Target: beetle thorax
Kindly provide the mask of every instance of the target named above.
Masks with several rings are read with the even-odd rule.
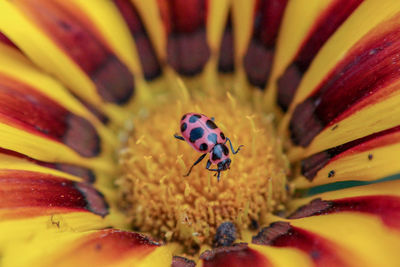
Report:
[[[219,143],[214,146],[210,153],[210,160],[213,164],[217,164],[226,160],[227,159],[229,159],[229,150],[225,144]]]

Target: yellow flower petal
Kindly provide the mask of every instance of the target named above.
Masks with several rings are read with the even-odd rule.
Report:
[[[266,93],[266,108],[270,109],[278,104],[285,112],[290,103],[304,72],[306,72],[311,62],[321,47],[326,41],[356,8],[363,0],[353,0],[344,2],[336,1],[324,1],[312,0],[310,1],[289,1],[282,24],[278,40],[277,49],[270,81]]]
[[[109,221],[103,219],[102,217],[87,211],[73,211],[65,209],[55,209],[49,210],[48,214],[44,215],[40,215],[41,209],[31,207],[29,208],[21,208],[13,211],[7,210],[0,210],[0,251],[4,251],[11,244],[21,240],[21,241],[26,242],[35,235],[47,231],[53,232],[74,231],[84,231],[96,229],[102,229],[109,226]]]
[[[381,265],[390,266],[397,266],[398,262],[398,249],[400,245],[400,237],[399,233],[387,228],[383,226],[379,219],[372,217],[374,216],[364,215],[357,213],[345,213],[341,214],[332,214],[324,216],[316,216],[299,219],[291,222],[292,225],[311,232],[327,239],[335,243],[338,247],[336,253],[339,255],[346,251],[351,252],[347,255],[341,255],[345,261],[349,263],[353,266],[377,266]]]
[[[381,221],[373,216],[352,212],[339,213],[295,219],[285,222],[276,222],[265,228],[253,239],[254,243],[282,247],[290,247],[299,249],[307,254],[316,266],[377,266],[381,265],[390,266],[397,266],[397,249],[400,244],[400,236],[399,232],[382,225]]]
[[[104,110],[107,114],[117,122],[122,122],[124,118],[121,108],[114,104],[124,104],[130,101],[134,86],[132,72],[124,65],[126,57],[130,56],[133,52],[125,54],[122,59],[118,58],[121,50],[112,50],[115,46],[103,42],[110,32],[110,27],[99,31],[93,27],[102,28],[96,22],[82,17],[83,10],[71,2],[65,3],[61,1],[56,4],[37,2],[32,6],[22,0],[13,3],[1,2],[1,9],[4,14],[0,23],[0,29],[27,54],[29,58],[43,69],[53,74],[61,80],[77,95],[98,109]],[[74,33],[83,35],[95,46],[89,49],[90,53],[83,54],[73,50],[68,49],[68,45],[82,39],[73,39]],[[118,12],[114,5],[104,7],[108,13],[116,13],[113,17],[118,17]],[[114,32],[118,34],[128,29],[119,17],[120,30]],[[56,17],[38,15],[44,8],[52,10],[47,13],[52,14]],[[112,76],[106,76],[112,71],[118,73],[119,81],[113,80]],[[64,28],[55,23],[57,19],[66,23]],[[134,60],[130,60],[128,65],[132,67]],[[71,32],[67,30],[72,28],[77,32]],[[86,45],[87,42],[79,45],[82,52],[82,45]],[[120,46],[126,47],[125,41]],[[55,16],[54,9],[59,11]],[[23,28],[23,32],[17,30]],[[134,51],[133,47],[128,51]],[[94,55],[97,51],[99,54]]]
[[[399,98],[396,88],[398,84],[396,56],[397,45],[389,40],[398,40],[394,36],[399,23],[397,14],[400,10],[400,5],[395,1],[385,2],[385,7],[374,1],[369,1],[360,5],[349,18],[329,40],[319,53],[301,83],[298,91],[289,111],[285,116],[280,126],[280,133],[284,134],[290,128],[290,138],[295,147],[290,148],[289,157],[292,161],[296,161],[327,149],[397,126],[399,122],[397,118]],[[372,20],[364,20],[372,13],[377,14]]]
[[[15,267],[31,265],[34,266],[138,266],[171,266],[172,256],[166,247],[158,245],[140,234],[111,229],[109,230],[102,230],[79,233],[70,232],[56,233],[47,232],[36,235],[29,243],[17,243],[8,247],[2,256],[2,262],[4,267],[11,266]],[[21,253],[25,256],[20,258]]]
[[[302,160],[302,167],[301,174],[294,182],[297,188],[302,188],[330,183],[340,181],[356,180],[361,181],[367,181],[374,180],[395,174],[400,171],[399,157],[400,151],[400,136],[398,127],[395,127],[382,132],[378,132],[368,137],[351,142],[338,147],[321,152]]]
[[[144,23],[158,55],[162,64],[165,64],[167,55],[166,54],[166,31],[163,24],[163,15],[166,11],[165,12],[166,1],[148,0],[149,1],[134,0],[130,0],[135,6],[143,19],[143,23]]]
[[[281,248],[268,246],[264,246],[252,244],[249,244],[249,247],[265,255],[270,261],[272,266],[280,267],[295,266],[299,267],[304,266],[313,266],[313,264],[306,254],[296,249],[288,248]]]
[[[378,216],[382,218],[392,219],[397,220],[395,215],[398,211],[397,204],[396,205],[397,199],[400,195],[400,183],[399,179],[394,181],[389,181],[372,184],[369,185],[359,186],[317,194],[309,197],[295,199],[289,203],[289,210],[293,211],[305,205],[310,204],[311,200],[319,199],[323,201],[333,201],[340,200],[340,203],[347,203],[347,210],[352,210],[366,213]],[[330,209],[333,212],[331,204],[321,206],[322,202],[317,205],[319,206],[307,207],[307,213],[302,215],[307,216],[319,213],[324,210]],[[345,205],[337,208],[338,212],[344,211]],[[385,200],[392,203],[389,205],[385,204]]]
[[[26,168],[32,170],[17,170],[23,166],[28,166],[32,164],[24,164],[12,161],[8,169],[0,169],[0,225],[1,230],[0,247],[6,246],[9,242],[29,237],[36,232],[47,230],[62,231],[70,229],[80,230],[100,228],[108,226],[108,222],[102,218],[109,213],[108,206],[102,194],[89,184],[80,182],[78,178],[72,179],[67,179],[50,173],[53,171],[38,167],[41,172],[32,171],[35,168]]]
[[[308,72],[301,83],[293,103],[292,108],[310,94],[335,66],[346,56],[346,52],[350,50],[354,45],[374,28],[383,22],[394,16],[400,9],[400,2],[393,0],[383,2],[373,0],[371,1],[366,1],[362,4],[359,7],[327,42],[316,57]],[[296,27],[292,27],[292,30],[297,32]]]

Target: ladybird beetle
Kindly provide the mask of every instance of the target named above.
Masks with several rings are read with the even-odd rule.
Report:
[[[210,118],[202,114],[194,113],[186,113],[181,119],[180,126],[181,132],[183,136],[174,135],[175,138],[187,142],[197,151],[204,154],[200,156],[190,168],[188,172],[185,176],[189,176],[193,167],[202,161],[209,152],[210,154],[210,158],[206,165],[206,169],[210,171],[215,171],[219,182],[220,176],[220,172],[230,168],[231,160],[229,157],[229,150],[225,143],[229,142],[233,154],[237,154],[242,146],[241,144],[236,151],[235,151],[229,138],[227,138],[214,122],[214,118]],[[210,169],[211,164],[216,164],[218,168],[216,169]]]

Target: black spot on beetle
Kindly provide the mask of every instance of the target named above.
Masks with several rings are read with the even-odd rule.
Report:
[[[337,129],[339,125],[337,123],[335,126],[330,129],[333,131]]]
[[[182,116],[181,121],[185,119],[187,115],[186,114]]]
[[[216,124],[211,120],[207,120],[206,123],[207,127],[211,129],[215,129],[218,128]]]
[[[234,242],[236,239],[236,229],[233,223],[229,222],[224,222],[218,227],[213,241],[213,246],[216,247],[231,246]]]
[[[197,120],[201,118],[201,115],[196,114],[192,115],[189,119],[190,124],[191,123],[195,123]]]
[[[201,151],[206,151],[208,149],[208,145],[206,143],[202,143],[199,148],[200,148]]]
[[[207,138],[209,141],[215,144],[217,144],[217,135],[214,133],[212,133],[208,135]]]
[[[225,136],[223,132],[222,133],[221,131],[220,136],[223,140],[225,140]]]
[[[229,149],[224,145],[222,145],[222,150],[225,156],[227,156],[229,153]]]
[[[187,128],[187,124],[186,123],[182,123],[181,128],[181,132],[184,132]]]
[[[189,141],[193,143],[197,140],[201,138],[203,136],[204,132],[204,130],[202,128],[198,127],[193,129],[190,132],[190,134]]]
[[[373,154],[368,154],[368,160],[372,160],[373,158]]]
[[[334,176],[335,175],[335,171],[333,170],[331,170],[328,174],[328,178],[330,178]]]

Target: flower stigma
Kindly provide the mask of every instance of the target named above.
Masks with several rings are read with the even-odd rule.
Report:
[[[226,221],[234,224],[238,240],[243,240],[243,233],[257,225],[268,224],[268,215],[283,210],[288,197],[287,176],[289,172],[289,164],[282,150],[282,142],[275,134],[272,116],[263,114],[255,109],[247,102],[241,103],[228,92],[224,97],[198,96],[176,101],[169,101],[148,112],[146,116],[138,116],[133,119],[134,127],[119,154],[119,163],[123,174],[117,180],[119,199],[119,205],[129,219],[132,229],[146,233],[167,242],[177,242],[183,245],[185,253],[194,254],[203,246],[211,246],[219,226]],[[244,145],[238,154],[234,155],[230,152],[231,164],[228,170],[221,172],[221,178],[219,182],[212,172],[205,169],[209,155],[192,169],[190,176],[184,177],[190,167],[201,155],[187,143],[174,138],[175,133],[180,134],[180,122],[182,115],[190,112],[200,113],[215,118],[215,123],[232,142],[235,149],[240,145]]]

